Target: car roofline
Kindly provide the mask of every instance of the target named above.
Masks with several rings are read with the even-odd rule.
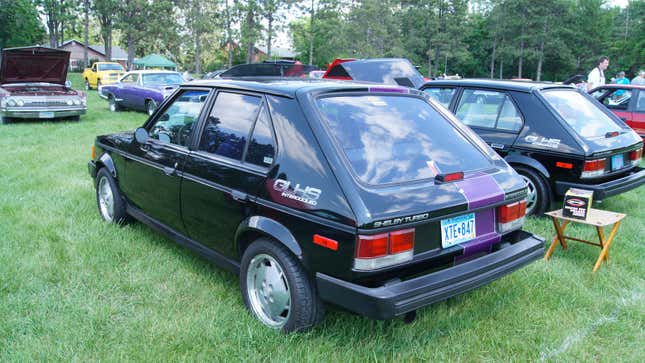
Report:
[[[555,83],[535,82],[508,80],[478,79],[471,79],[449,80],[436,80],[425,82],[422,87],[435,85],[442,86],[480,87],[500,89],[517,91],[529,93],[540,90],[561,88],[566,89],[576,89],[574,86]]]

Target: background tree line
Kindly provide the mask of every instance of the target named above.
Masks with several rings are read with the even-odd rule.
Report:
[[[575,73],[587,73],[601,54],[611,57],[610,72],[624,70],[632,74],[645,64],[645,0],[630,1],[626,8],[610,7],[605,0],[340,0],[0,0],[0,47],[9,47],[46,43],[54,48],[69,39],[104,45],[109,57],[114,43],[127,49],[129,61],[152,52],[163,54],[187,69],[199,73],[251,61],[258,45],[264,46],[270,58],[278,32],[287,30],[299,60],[323,68],[336,57],[404,57],[410,59],[427,76],[458,73],[467,77],[522,78],[561,80]]]

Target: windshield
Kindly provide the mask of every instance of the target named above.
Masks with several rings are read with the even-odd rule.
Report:
[[[163,85],[177,85],[183,83],[184,81],[183,77],[177,73],[158,73],[154,74],[143,74],[143,84],[148,86]]]
[[[107,71],[111,70],[124,71],[124,68],[119,64],[98,64],[98,70],[101,71]]]
[[[473,170],[487,167],[490,163],[486,156],[478,149],[447,120],[431,107],[425,100],[415,97],[399,95],[370,95],[362,94],[355,96],[334,96],[318,98],[317,105],[334,138],[344,153],[354,172],[362,182],[374,185],[420,180],[434,177],[439,174]]]
[[[621,131],[621,127],[602,111],[599,107],[577,91],[573,90],[549,90],[541,92],[550,105],[553,106],[560,116],[574,129],[576,133],[585,138],[604,137],[609,132]]]

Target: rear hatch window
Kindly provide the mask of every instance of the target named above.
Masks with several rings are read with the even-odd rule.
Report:
[[[462,171],[466,172],[490,167],[492,162],[446,119],[421,98],[404,95],[376,95],[361,94],[351,95],[326,96],[317,99],[317,105],[336,142],[349,162],[354,173],[361,182],[372,185],[414,181],[431,178],[437,175]]]
[[[620,125],[618,124],[606,114],[595,104],[586,97],[574,90],[548,90],[541,93],[547,101],[558,113],[575,131],[581,137],[590,139],[603,138],[609,133],[618,132],[622,130]]]

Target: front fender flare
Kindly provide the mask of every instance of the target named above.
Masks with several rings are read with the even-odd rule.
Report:
[[[509,154],[504,158],[507,163],[512,165],[513,164],[517,164],[527,166],[532,168],[538,171],[546,177],[547,179],[551,177],[548,171],[541,163],[536,160],[526,156],[519,154]]]
[[[235,241],[238,252],[241,256],[243,252],[242,249],[244,241],[243,236],[250,232],[268,236],[272,238],[283,245],[288,249],[300,260],[302,260],[303,256],[302,250],[296,239],[286,227],[280,223],[272,219],[261,216],[250,216],[240,223],[235,234]]]
[[[108,153],[103,153],[97,161],[104,165],[103,166],[107,168],[114,178],[117,179],[117,175],[116,168],[113,161],[111,157]]]

